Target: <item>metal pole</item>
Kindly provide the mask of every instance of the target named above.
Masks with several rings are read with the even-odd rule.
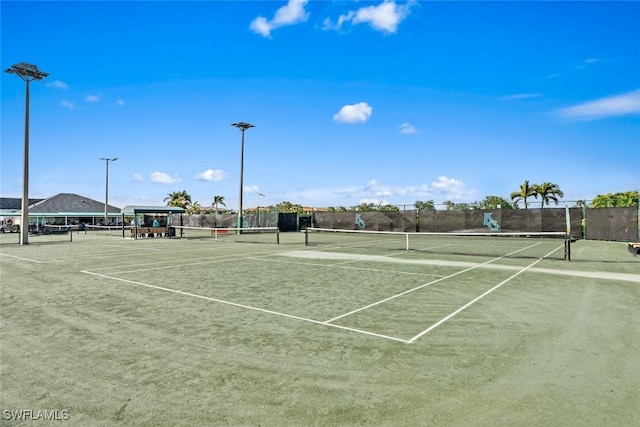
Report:
[[[108,223],[108,184],[109,180],[108,179],[109,162],[107,159],[106,163],[106,167],[105,188],[105,212],[104,225],[106,226]]]
[[[20,227],[21,243],[23,245],[28,245],[29,219],[28,213],[29,203],[28,192],[29,184],[29,130],[30,80],[25,80],[26,87],[25,118],[24,143],[23,177],[23,190],[21,208],[21,223]]]
[[[255,126],[251,124],[244,122],[238,122],[236,123],[232,123],[231,125],[241,130],[242,135],[241,140],[240,172],[239,204],[238,217],[237,221],[238,235],[241,231],[243,223],[242,219],[243,203],[243,175],[244,153],[244,134],[246,130]]]
[[[25,94],[25,121],[24,144],[23,182],[23,191],[21,203],[20,245],[28,245],[29,219],[28,211],[29,205],[28,191],[29,183],[29,126],[30,94],[30,80],[42,80],[50,74],[40,71],[36,65],[25,63],[18,63],[13,65],[4,72],[17,75],[26,83]]]
[[[244,138],[245,130],[243,127],[241,130],[242,135],[241,140],[241,145],[240,168],[240,175],[239,198],[239,209],[238,213],[237,226],[239,229],[242,228],[242,222],[243,200],[243,169],[244,147]]]
[[[105,189],[105,196],[104,219],[104,225],[106,226],[108,223],[108,198],[109,176],[109,163],[118,160],[118,158],[100,158],[100,160],[104,160],[106,165]]]

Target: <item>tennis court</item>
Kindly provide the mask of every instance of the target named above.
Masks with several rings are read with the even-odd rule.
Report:
[[[403,236],[310,237],[302,233],[215,233],[186,230],[183,238],[132,239],[109,233],[40,236],[28,246],[16,245],[12,235],[0,235],[2,334],[2,410],[68,410],[68,425],[488,425],[637,425],[640,419],[637,407],[640,343],[640,259],[629,254],[624,243],[581,241],[571,244],[572,262],[562,260],[565,241],[547,238],[521,241],[510,237],[498,251],[499,242],[421,241],[407,252]]]

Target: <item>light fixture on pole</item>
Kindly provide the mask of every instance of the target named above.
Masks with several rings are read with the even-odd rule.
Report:
[[[4,72],[17,75],[25,82],[26,86],[25,117],[24,144],[23,188],[23,192],[21,204],[20,244],[24,245],[28,244],[29,219],[28,214],[29,200],[28,196],[29,174],[29,117],[30,81],[35,80],[42,80],[50,74],[40,71],[36,65],[25,63],[18,63],[13,65]]]
[[[241,229],[243,224],[242,220],[243,200],[243,180],[244,146],[244,134],[246,130],[255,126],[251,124],[244,122],[238,122],[236,123],[232,123],[231,125],[240,129],[242,134],[241,147],[240,170],[240,177],[239,200],[239,207],[237,225],[238,229]]]
[[[109,163],[118,160],[118,158],[101,158],[99,159],[105,161],[106,167],[105,191],[105,196],[104,225],[108,225],[108,205],[109,183]]]

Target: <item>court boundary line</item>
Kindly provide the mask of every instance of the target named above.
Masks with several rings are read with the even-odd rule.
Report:
[[[40,261],[32,259],[21,257],[13,255],[5,254],[7,253],[1,253],[0,251],[0,256],[6,257],[9,258],[16,259],[29,262],[38,263],[45,263],[42,261]]]
[[[536,264],[546,258],[544,257],[538,259],[531,264],[523,268],[498,284],[449,314],[415,336],[409,339],[409,342],[413,343],[422,337],[438,327],[458,314],[493,292],[517,276],[533,267]]]
[[[441,277],[432,281],[404,291],[402,292],[383,299],[351,311],[340,315],[325,321],[328,323],[332,322],[359,312],[401,297],[413,292],[435,284],[447,279],[451,278],[474,269],[479,268],[485,264],[495,261],[495,259],[477,265],[463,269],[449,275]]]
[[[464,269],[449,275],[389,297],[325,321],[317,320],[253,306],[184,291],[107,275],[87,270],[79,270],[83,273],[154,289],[222,304],[292,319],[362,334],[408,344],[412,344],[460,313],[495,291],[519,275],[533,268],[537,264],[562,247],[558,247],[532,263],[520,269],[509,277],[455,310],[451,313],[411,338],[407,339],[381,334],[374,332],[332,323],[337,320],[418,290],[477,268],[484,266],[505,257],[498,257]],[[335,265],[321,265],[330,268],[342,268]],[[263,260],[265,257],[248,257],[255,259]],[[516,253],[527,248],[522,248],[512,253]],[[211,262],[225,261],[223,258]]]
[[[361,329],[328,323],[322,321],[311,319],[252,306],[193,293],[145,283],[130,280],[107,275],[86,270],[80,270],[81,273],[92,275],[108,279],[167,292],[195,298],[236,307],[260,312],[306,322],[325,326],[385,339],[408,344],[412,344],[405,339],[377,333]]]

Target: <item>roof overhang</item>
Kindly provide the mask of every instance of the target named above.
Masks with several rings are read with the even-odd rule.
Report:
[[[132,215],[149,213],[158,214],[180,214],[185,213],[185,209],[180,207],[174,206],[135,206],[132,205],[123,207],[120,212],[124,215]]]

